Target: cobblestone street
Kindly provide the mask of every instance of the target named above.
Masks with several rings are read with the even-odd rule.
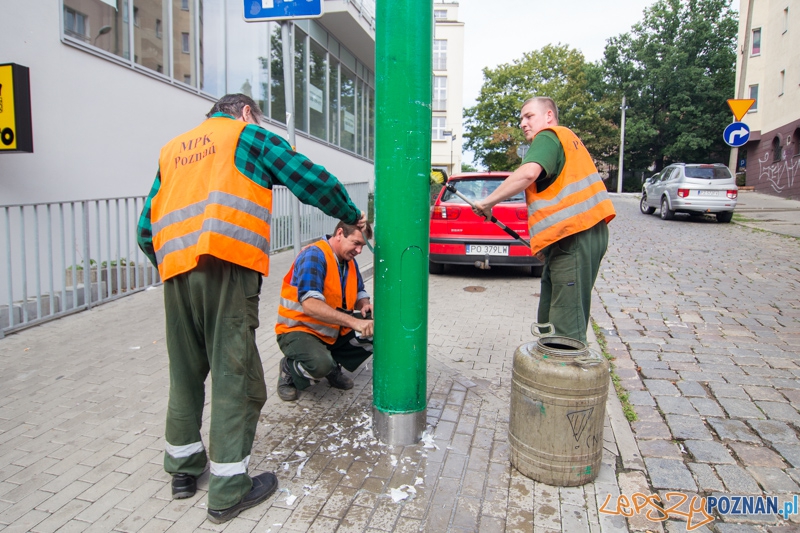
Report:
[[[636,197],[615,197],[618,216],[610,225],[611,244],[596,285],[596,303],[592,314],[605,333],[611,353],[618,357],[617,370],[639,417],[632,426],[654,490],[664,493],[670,489],[703,496],[760,494],[777,495],[781,503],[800,491],[800,448],[797,436],[800,417],[795,407],[800,401],[800,324],[800,243],[797,239],[707,219],[700,220],[679,216],[673,222],[640,213]],[[776,517],[718,515],[711,529],[722,532],[781,531],[797,530],[776,527]]]

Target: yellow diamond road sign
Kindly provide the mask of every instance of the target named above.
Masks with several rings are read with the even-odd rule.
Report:
[[[728,99],[727,102],[737,122],[741,121],[742,117],[745,115],[755,102],[755,99]]]

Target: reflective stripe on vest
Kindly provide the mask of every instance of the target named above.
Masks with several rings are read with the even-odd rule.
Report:
[[[531,250],[535,253],[563,238],[591,228],[603,220],[610,222],[615,216],[615,210],[604,185],[589,154],[578,137],[570,129],[560,126],[548,127],[557,135],[565,154],[565,164],[561,172],[552,183],[542,192],[537,192],[535,182],[525,191],[528,208],[528,224],[531,237]]]
[[[185,458],[204,451],[205,449],[202,441],[198,441],[198,442],[186,445],[178,446],[172,445],[168,442],[166,442],[166,452],[172,457],[176,459]]]
[[[241,461],[230,463],[217,463],[210,460],[210,471],[212,475],[219,477],[230,477],[242,474],[246,474],[250,459],[250,454]]]
[[[237,169],[234,162],[237,148],[245,123],[225,117],[216,117],[207,120],[193,130],[175,138],[162,148],[159,164],[162,184],[151,203],[151,218],[153,230],[153,242],[161,278],[165,280],[195,268],[199,257],[206,254],[256,271],[266,275],[269,269],[270,235],[272,191],[256,183]]]
[[[326,323],[306,315],[299,300],[297,288],[291,284],[295,268],[294,263],[284,278],[275,329],[276,334],[281,334],[297,331],[305,332],[316,336],[327,344],[333,344],[339,336],[348,333],[351,329],[332,324]],[[327,305],[335,309],[342,306],[342,288],[337,259],[329,243],[325,239],[311,245],[323,250],[326,260],[326,272],[323,296]],[[353,310],[358,292],[357,274],[355,262],[351,260],[348,264],[348,272],[345,284],[345,302],[347,310]]]

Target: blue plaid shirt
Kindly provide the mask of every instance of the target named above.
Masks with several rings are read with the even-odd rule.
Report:
[[[325,300],[324,293],[325,279],[327,271],[327,261],[323,252],[318,246],[310,246],[299,254],[295,260],[294,269],[291,285],[298,288],[298,298],[301,303],[308,298]],[[365,289],[362,277],[356,261],[354,260],[356,268],[358,293],[356,301],[370,297]],[[345,292],[345,281],[348,275],[349,263],[339,262],[340,278],[342,289],[343,299]],[[345,308],[344,301],[340,307]],[[351,308],[356,303],[352,301]]]

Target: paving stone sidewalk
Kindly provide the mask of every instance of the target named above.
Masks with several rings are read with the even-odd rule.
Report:
[[[13,334],[0,341],[0,530],[42,533],[56,531],[217,531],[298,532],[461,531],[608,532],[629,530],[624,518],[598,512],[607,496],[648,490],[630,430],[612,396],[605,436],[603,466],[596,482],[575,488],[556,488],[531,481],[510,467],[507,436],[512,354],[518,345],[534,340],[528,330],[535,314],[538,282],[510,269],[485,272],[469,269],[431,277],[428,373],[428,436],[419,446],[389,447],[376,442],[371,433],[371,362],[356,372],[354,390],[338,391],[320,382],[295,403],[282,403],[274,393],[280,357],[272,331],[280,280],[292,260],[289,253],[273,257],[272,275],[264,281],[261,308],[262,325],[257,337],[270,392],[256,435],[250,471],[276,471],[282,488],[276,496],[223,525],[205,521],[207,474],[200,478],[196,497],[171,501],[168,476],[162,471],[163,431],[168,385],[161,288],[145,291],[85,312]],[[485,292],[464,291],[467,286],[485,287]]]

